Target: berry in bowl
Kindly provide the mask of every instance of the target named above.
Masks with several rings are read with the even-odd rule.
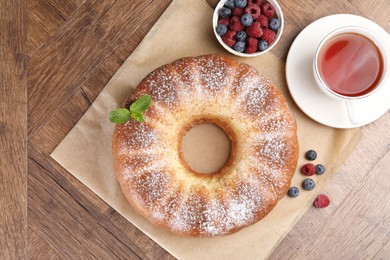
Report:
[[[252,57],[260,55],[268,51],[274,47],[280,38],[283,30],[284,22],[282,11],[278,3],[274,0],[221,0],[216,7],[213,17],[213,25],[215,36],[223,47],[232,54],[243,57]]]

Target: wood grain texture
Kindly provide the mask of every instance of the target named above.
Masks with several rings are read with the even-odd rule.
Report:
[[[46,0],[34,0],[32,1],[27,1],[27,7],[29,11],[27,14],[28,18],[27,23],[27,41],[28,46],[27,54],[31,57],[39,47],[41,47],[56,30],[65,20],[61,16]]]
[[[66,135],[78,121],[86,111],[90,107],[91,103],[80,88],[74,95],[70,96],[68,102],[64,105],[60,107],[54,112],[52,117],[48,118],[42,125],[40,130],[33,136],[29,140],[32,145],[41,152],[48,156],[55,149],[56,145],[56,140],[63,139]]]
[[[27,192],[26,159],[27,155],[26,144],[26,107],[27,103],[26,88],[26,29],[25,25],[26,13],[26,1],[2,1],[0,8],[0,103],[0,205],[0,259],[9,259],[26,258],[27,222],[27,215],[26,204]]]
[[[140,42],[160,16],[167,6],[162,4],[157,7],[156,12],[149,14],[149,23],[141,24],[135,32],[127,37],[121,45],[116,47],[113,53],[102,63],[98,69],[91,74],[89,79],[80,86],[73,95],[69,95],[66,103],[59,107],[54,109],[52,117],[42,123],[38,132],[30,138],[32,144],[47,155],[51,153],[58,144],[55,140],[62,140],[66,135],[82,116],[114,74]],[[58,118],[64,119],[59,121]]]
[[[136,29],[149,18],[150,14],[159,9],[152,1],[128,1],[124,0],[112,1],[95,1],[85,2],[76,13],[67,23],[50,41],[46,48],[41,48],[29,61],[28,94],[29,103],[28,107],[29,135],[35,132],[47,117],[47,110],[54,111],[66,101],[91,75],[114,50],[116,46],[122,44],[125,39],[131,36]],[[143,16],[135,16],[131,14],[144,12]]]
[[[294,249],[290,249],[284,256],[290,259],[300,259],[304,258],[317,259],[327,255],[332,255],[340,257],[342,259],[371,259],[381,250],[383,246],[390,238],[390,205],[388,202],[390,198],[390,194],[387,192],[390,181],[390,175],[386,174],[388,170],[390,158],[390,151],[366,173],[357,184],[340,203],[340,205],[333,205],[325,210],[312,209],[313,212],[307,214],[301,221],[306,221],[305,225],[301,225],[300,232],[296,230],[291,233],[287,240],[295,240]],[[326,193],[337,196],[337,193],[329,193],[327,190]],[[276,252],[272,258],[277,259]],[[280,247],[284,248],[286,244],[281,244]]]
[[[53,248],[61,258],[71,258],[81,252],[85,258],[124,259],[145,259],[155,256],[165,256],[168,260],[170,256],[160,247],[155,248],[155,243],[132,225],[128,225],[128,221],[126,220],[81,183],[50,158],[46,158],[30,145],[29,150],[29,179],[28,202],[29,227]],[[137,245],[142,244],[142,251]],[[123,223],[130,227],[123,227]],[[51,232],[55,229],[59,232]]]
[[[125,258],[140,259],[144,256],[142,252],[139,257],[132,249],[126,248],[123,243],[115,243],[115,239],[110,238],[113,236],[96,221],[91,221],[89,216],[82,206],[72,199],[69,194],[55,186],[57,185],[51,178],[41,179],[37,179],[35,174],[45,174],[46,172],[39,167],[33,160],[29,160],[29,198],[32,198],[29,202],[29,214],[38,216],[34,218],[42,228],[33,230],[41,235],[50,235],[50,243],[55,246],[56,250],[62,254],[70,258],[78,252],[83,252],[84,255],[78,255],[82,258],[100,257],[106,259],[113,257],[125,259]],[[57,234],[49,233],[44,233],[51,229],[59,230]],[[73,227],[71,230],[67,229],[71,226]],[[40,190],[39,194],[34,191]],[[69,208],[75,209],[70,212]],[[66,242],[57,243],[66,240]],[[136,248],[135,244],[132,248]],[[73,249],[73,252],[68,249]]]
[[[23,235],[12,234],[9,241],[16,240],[15,245],[2,239],[1,247],[6,244],[16,254],[21,245],[25,246],[21,251],[32,259],[82,258],[115,259],[174,259],[171,255],[136,228],[48,156],[82,116],[120,66],[133,51],[167,7],[172,0],[151,0],[141,1],[109,0],[105,1],[91,0],[33,0],[28,2],[28,48],[20,49],[19,54],[29,53],[28,76],[28,134],[28,248],[25,244],[26,230]],[[331,196],[332,203],[328,208],[320,210],[311,207],[273,252],[269,259],[390,259],[390,220],[389,203],[379,203],[378,200],[388,200],[388,170],[390,166],[390,111],[381,118],[364,127],[362,141],[332,180],[322,192]],[[390,32],[389,7],[388,0],[348,0],[332,1],[308,0],[279,1],[285,14],[286,25],[280,43],[271,51],[284,61],[290,46],[297,34],[312,21],[326,15],[337,13],[353,13],[372,19]],[[22,205],[26,199],[26,194],[22,195],[15,195]],[[211,6],[215,6],[219,0],[206,0]],[[11,27],[12,35],[20,33],[18,28]],[[12,89],[20,86],[17,81],[13,81]],[[26,122],[22,123],[16,127],[26,128]],[[17,103],[27,102],[18,96]],[[0,182],[1,191],[11,192],[9,188],[3,189]],[[5,211],[0,204],[0,216]],[[7,102],[15,103],[9,96]],[[5,126],[1,124],[2,137]],[[6,214],[7,219],[14,214]],[[18,227],[23,230],[22,222]],[[0,235],[9,234],[8,230]],[[17,89],[18,93],[26,93]]]
[[[390,125],[390,112],[387,112],[383,117],[363,128],[363,137],[356,149],[323,191],[318,191],[329,195],[332,202],[328,208],[319,210],[314,207],[310,208],[271,255],[270,259],[280,259],[278,253],[284,250],[283,256],[288,259],[298,259],[305,258],[314,259],[318,255],[324,256],[341,255],[344,251],[351,253],[344,258],[349,259],[354,255],[353,251],[362,252],[366,251],[369,256],[362,254],[356,256],[352,259],[370,259],[378,252],[376,248],[381,248],[390,239],[390,225],[383,226],[384,219],[390,219],[390,211],[384,209],[389,206],[386,199],[380,196],[388,196],[386,192],[377,192],[384,183],[389,183],[388,177],[390,162],[389,152],[390,144],[384,140],[390,140],[390,134],[388,130]],[[309,249],[308,245],[312,245],[313,241],[318,239],[323,244]],[[380,206],[372,201],[381,202]],[[360,233],[367,236],[359,237]],[[354,223],[355,220],[359,220],[358,224]],[[349,241],[347,245],[342,241]],[[373,198],[370,194],[376,194]],[[364,222],[370,223],[364,226]],[[332,235],[326,233],[332,231]],[[284,252],[285,248],[290,249]]]
[[[86,0],[69,0],[65,1],[59,0],[46,0],[57,12],[64,20],[68,20],[75,12],[85,1]]]
[[[48,244],[30,228],[28,228],[28,233],[27,231],[28,237],[28,244],[27,249],[28,257],[31,259],[61,259],[59,256],[49,244]],[[39,250],[35,249],[39,248]]]
[[[373,258],[373,259],[378,260],[385,260],[389,258],[390,254],[390,238],[387,243],[383,246]]]

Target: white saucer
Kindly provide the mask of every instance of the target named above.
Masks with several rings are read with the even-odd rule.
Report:
[[[359,16],[347,14],[336,14],[319,19],[307,26],[295,39],[288,53],[286,64],[286,76],[288,87],[293,98],[302,111],[314,120],[320,123],[331,127],[340,128],[352,128],[362,126],[371,123],[383,115],[390,107],[390,77],[388,77],[383,87],[374,94],[363,100],[357,100],[356,105],[360,118],[360,122],[354,125],[350,122],[345,102],[334,100],[323,93],[317,86],[313,74],[313,59],[316,49],[322,38],[332,31],[340,27],[347,26],[360,26],[370,30],[377,34],[387,46],[390,46],[390,35],[381,27],[370,20]]]

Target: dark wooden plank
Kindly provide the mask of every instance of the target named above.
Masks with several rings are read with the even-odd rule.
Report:
[[[34,147],[45,154],[50,154],[83,115],[110,79],[137,46],[153,25],[165,8],[165,5],[159,5],[158,10],[150,15],[149,20],[150,22],[135,31],[132,36],[127,38],[122,45],[116,47],[115,50],[91,76],[73,95],[68,97],[69,101],[65,103],[55,111],[46,116],[46,120],[42,122],[39,131],[30,137],[30,141]]]
[[[81,258],[81,252],[83,252],[85,257],[93,256],[97,258],[109,259],[113,258],[118,259],[136,259],[141,258],[128,247],[112,238],[112,235],[95,221],[82,206],[75,201],[71,196],[62,189],[50,178],[42,178],[38,175],[48,173],[31,159],[29,162],[29,200],[28,208],[31,215],[32,221],[39,222],[49,230],[56,230],[57,232],[47,232],[45,237],[51,240],[52,245],[56,244],[57,250],[61,253],[66,251],[66,255],[72,256],[76,252],[69,251],[69,248],[76,249]],[[68,243],[64,243],[66,235]],[[44,232],[40,229],[39,232]]]
[[[114,210],[110,209],[109,211],[110,219],[115,226],[121,227],[121,231],[130,236],[135,238],[134,242],[139,245],[142,250],[145,251],[150,259],[176,259],[167,252],[156,243],[147,236],[142,233],[139,229],[133,227],[133,225],[129,225],[129,221],[122,216]]]
[[[132,36],[128,38],[119,46],[115,50],[110,57],[105,60],[103,64],[93,74],[81,87],[89,101],[93,102],[103,89],[105,86],[120,67],[142,40],[154,23],[146,23],[150,26],[143,26],[135,31]],[[153,16],[161,15],[159,12],[155,12],[150,19],[157,18]],[[145,31],[142,27],[146,27]]]
[[[62,106],[51,115],[47,117],[47,120],[43,122],[41,128],[34,136],[30,137],[29,142],[37,149],[42,153],[48,156],[55,148],[79,120],[91,104],[82,91],[83,90],[78,90],[74,95],[69,98],[69,101]]]
[[[148,23],[144,23],[133,33],[131,37],[127,38],[121,45],[117,47],[112,55],[104,61],[104,62],[99,68],[89,79],[82,87],[83,91],[91,102],[95,100],[95,99],[108,82],[123,63],[127,59],[142,40],[146,35],[164,11],[167,6],[163,5],[159,5],[155,12],[151,13],[148,19]]]
[[[109,259],[113,258],[128,259],[140,258],[144,259],[158,255],[165,256],[170,255],[160,247],[154,247],[155,243],[115,211],[80,182],[68,173],[53,160],[44,156],[30,145],[29,150],[29,224],[34,231],[56,250],[61,257],[74,256],[73,249],[82,252],[87,256],[93,256],[100,259]],[[56,235],[61,230],[61,236]]]
[[[69,101],[65,103],[51,114],[47,116],[46,120],[41,125],[40,129],[33,135],[29,138],[32,145],[41,152],[47,155],[49,155],[62,140],[78,121],[87,110],[91,104],[96,98],[111,78],[147,33],[147,30],[138,30],[133,35],[137,37],[132,37],[126,40],[125,43],[118,47],[115,51],[92,75],[74,94],[75,95],[69,97]],[[146,29],[150,29],[153,23],[146,28]]]
[[[56,33],[43,48],[41,48],[29,61],[28,92],[29,104],[28,109],[29,129],[29,136],[37,130],[50,112],[54,111],[64,103],[92,74],[114,50],[116,46],[121,44],[126,38],[131,37],[134,31],[149,18],[150,14],[160,9],[153,2],[140,0],[134,1],[119,0],[115,1],[99,1],[95,0],[84,3],[61,30]],[[134,13],[143,14],[135,16]],[[168,0],[162,4],[170,2]]]
[[[93,51],[95,55],[102,55],[97,58],[99,64],[94,67],[81,66],[79,72],[77,68],[71,73],[62,71],[59,64],[56,68],[57,72],[49,77],[58,77],[62,73],[72,76],[76,73],[76,77],[84,77],[80,80],[70,79],[74,83],[64,84],[65,89],[61,90],[61,86],[53,87],[53,83],[62,83],[65,79],[60,80],[50,79],[51,85],[47,86],[41,101],[46,102],[46,92],[53,91],[50,99],[58,98],[55,92],[60,90],[61,101],[55,100],[56,105],[47,107],[48,113],[39,125],[39,130],[31,136],[31,145],[36,148],[31,157],[39,170],[34,178],[38,182],[53,184],[53,192],[67,193],[64,198],[71,202],[62,203],[61,207],[73,205],[72,199],[84,209],[83,214],[91,215],[86,219],[97,223],[88,225],[87,234],[77,237],[80,241],[74,241],[74,236],[56,236],[61,230],[63,222],[56,219],[58,211],[52,214],[48,211],[47,216],[38,215],[39,210],[29,209],[31,221],[29,224],[36,235],[33,241],[37,244],[44,243],[54,251],[65,250],[58,255],[72,258],[79,257],[77,250],[82,242],[89,239],[89,235],[96,236],[105,231],[99,230],[95,235],[91,229],[100,224],[113,235],[106,238],[112,243],[119,242],[133,244],[145,254],[145,258],[159,259],[172,258],[167,253],[89,190],[81,183],[76,180],[47,156],[74,125],[122,63],[131,53],[139,42],[154,23],[150,19],[153,15],[160,16],[167,1],[162,1],[153,1],[161,10],[155,11],[142,23],[136,23],[129,34],[127,38],[120,35],[117,44],[99,45],[110,50]],[[325,221],[327,226],[340,226],[339,220],[330,216],[339,208],[348,207],[342,203],[351,191],[358,185],[362,177],[366,175],[375,159],[374,157],[383,155],[383,147],[389,146],[385,134],[381,137],[376,140],[382,140],[381,145],[372,144],[359,149],[358,154],[368,154],[362,162],[349,164],[357,170],[345,170],[336,176],[348,174],[347,178],[338,178],[329,186],[335,186],[332,203],[338,203],[336,208],[315,212],[311,210],[302,219],[276,250],[272,256],[276,259],[286,259],[306,256],[312,249],[304,245],[313,243],[312,234],[317,231]],[[374,20],[389,30],[390,26],[386,9],[387,0],[373,1],[353,0],[336,2],[315,0],[308,3],[303,1],[284,1],[280,2],[290,14],[285,16],[288,21],[282,39],[272,52],[283,59],[292,41],[304,26],[321,16],[333,13],[346,12],[358,13]],[[59,13],[70,22],[76,21],[82,12],[76,8],[85,1],[72,0],[66,1],[46,0],[58,9],[65,5]],[[332,246],[334,234],[328,239],[330,232],[323,232],[315,238],[324,241],[327,247]],[[376,259],[386,259],[390,248],[388,243],[377,252]],[[50,48],[63,31],[58,31],[44,44],[43,49]],[[64,25],[60,29],[67,29],[67,37],[80,34],[75,26]],[[308,18],[299,13],[301,8],[292,7],[314,3],[315,8],[306,10]],[[388,229],[376,229],[370,237],[376,232],[384,245],[383,233],[388,233]],[[44,205],[50,202],[41,199],[40,189],[31,189],[38,194],[35,199]],[[80,246],[82,256],[95,257],[85,247]],[[95,13],[89,16],[93,21],[85,26],[95,28],[94,19],[99,16]],[[106,21],[99,24],[103,28],[111,26],[108,18],[97,18]],[[66,217],[77,222],[77,217],[72,215],[80,212],[78,208]],[[77,56],[77,52],[67,56],[60,52],[59,60]],[[349,198],[349,203],[363,199],[360,195]],[[143,16],[147,11],[137,13],[128,10],[133,16]],[[72,225],[66,225],[66,232],[72,233]],[[65,69],[70,69],[69,61],[64,61]],[[46,225],[46,221],[53,223],[50,231]],[[40,255],[38,250],[29,249],[35,255]],[[377,130],[387,130],[386,123]],[[96,12],[84,7],[83,12]],[[369,130],[368,135],[380,132]],[[346,180],[348,185],[345,192],[343,188]],[[72,39],[68,43],[76,43],[77,39]],[[375,250],[369,252],[373,252],[379,248],[374,241]],[[46,51],[54,56],[59,53]],[[335,199],[337,192],[344,192]],[[350,5],[357,5],[355,11]],[[212,4],[216,0],[206,0]],[[356,241],[352,241],[351,246],[356,245]],[[48,83],[43,79],[41,85]],[[111,20],[117,19],[111,14]],[[124,19],[121,14],[118,19]],[[106,36],[105,41],[111,41]],[[353,230],[348,235],[357,232]],[[345,245],[347,251],[350,245]],[[67,255],[64,251],[71,251]],[[74,57],[75,64],[79,65]],[[137,20],[144,18],[133,18]]]
[[[28,228],[28,247],[27,251],[29,259],[61,259],[57,253],[40,237],[30,228]]]
[[[36,193],[31,188],[29,191],[29,206],[31,200],[35,200],[35,207],[31,207],[28,209],[29,221],[29,226],[43,239],[49,244],[51,248],[57,252],[61,258],[72,259],[72,256],[77,256],[84,259],[94,259],[94,256],[83,247],[83,244],[74,237],[72,236],[71,231],[62,226],[59,222],[51,218],[48,211],[42,209],[45,203],[40,200]]]
[[[27,166],[26,161],[27,152],[26,147],[26,107],[27,103],[26,88],[26,13],[26,1],[2,1],[0,9],[0,100],[0,192],[0,259],[22,259],[26,258],[27,223],[27,212],[26,208],[27,198],[27,181],[26,170]]]
[[[63,19],[68,20],[73,13],[87,0],[68,0],[64,1],[60,0],[44,0],[46,1],[55,8],[58,13],[59,14],[60,14]]]
[[[34,54],[36,50],[44,44],[51,35],[53,35],[58,26],[60,26],[65,21],[51,5],[44,0],[33,0],[31,1],[27,1],[27,15],[28,19],[27,30],[27,40],[28,48],[27,53],[30,57]]]

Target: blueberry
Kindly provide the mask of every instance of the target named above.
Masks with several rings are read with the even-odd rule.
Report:
[[[309,178],[308,178],[304,180],[303,185],[303,189],[306,190],[313,190],[315,186],[315,183],[313,179]]]
[[[245,8],[247,4],[247,0],[235,0],[235,6],[239,8]]]
[[[245,42],[239,41],[234,45],[234,50],[236,50],[238,52],[244,52],[245,48]]]
[[[236,39],[239,41],[245,41],[245,40],[247,36],[246,32],[245,31],[241,31],[236,34]]]
[[[234,0],[227,0],[225,4],[223,5],[226,7],[230,9],[233,9],[235,7]]]
[[[260,40],[258,44],[258,47],[260,51],[265,51],[268,47],[268,43],[264,40]]]
[[[316,172],[316,174],[321,175],[326,172],[324,171],[326,170],[324,165],[320,164],[319,164],[315,166]]]
[[[232,13],[230,9],[223,7],[219,9],[218,12],[219,16],[223,18],[227,18],[231,16],[231,12]]]
[[[248,14],[245,14],[241,16],[240,20],[242,24],[242,25],[247,26],[248,26],[252,25],[253,21],[253,19],[252,15]]]
[[[299,194],[299,190],[298,188],[293,186],[294,187],[290,187],[290,189],[288,191],[288,196],[293,198],[298,196]]]
[[[218,35],[222,36],[222,35],[226,34],[226,33],[228,29],[226,25],[222,24],[218,24],[216,28],[216,31]]]
[[[317,158],[317,154],[314,150],[310,150],[306,152],[305,157],[306,159],[312,161],[316,159]]]
[[[279,29],[281,25],[281,23],[279,19],[277,18],[273,18],[271,19],[270,19],[269,23],[269,27],[270,29],[275,31]]]

